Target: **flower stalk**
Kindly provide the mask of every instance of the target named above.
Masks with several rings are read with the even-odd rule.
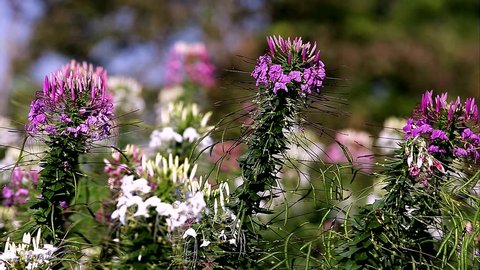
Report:
[[[384,165],[385,169],[382,173],[385,177],[385,197],[371,205],[361,208],[359,215],[354,217],[348,235],[349,241],[342,244],[337,249],[340,265],[362,268],[369,267],[399,269],[418,267],[428,269],[440,265],[453,267],[462,264],[467,250],[473,250],[472,246],[468,247],[468,239],[460,235],[459,231],[464,229],[458,227],[465,219],[472,218],[470,209],[475,209],[479,201],[473,197],[469,200],[462,199],[469,197],[470,189],[476,184],[468,174],[478,174],[478,168],[480,140],[480,130],[478,124],[478,108],[473,98],[467,99],[463,106],[459,97],[448,103],[446,93],[437,96],[433,100],[432,91],[427,91],[422,97],[421,105],[415,109],[412,116],[403,128],[405,140],[391,161]],[[458,251],[458,244],[464,240],[466,249]]]
[[[262,207],[261,202],[268,199],[271,195],[271,190],[277,186],[278,174],[282,168],[288,147],[288,141],[287,136],[296,126],[301,124],[300,112],[308,106],[308,95],[320,92],[323,87],[323,83],[326,77],[323,62],[319,60],[320,52],[316,50],[316,44],[303,43],[301,38],[289,39],[274,36],[266,38],[269,50],[265,55],[260,56],[251,75],[256,79],[256,84],[259,88],[255,101],[258,110],[253,114],[254,124],[246,129],[248,151],[238,159],[244,182],[236,191],[237,205],[240,220],[249,226],[248,230],[256,234],[258,229],[251,226],[255,222],[250,222],[252,217],[256,214],[269,212],[267,208]]]
[[[108,137],[113,123],[113,104],[107,92],[107,76],[106,71],[99,67],[95,69],[86,63],[80,64],[73,61],[61,69],[45,77],[43,85],[43,91],[38,93],[36,99],[32,102],[26,129],[30,136],[43,138],[47,147],[46,155],[41,159],[40,164],[41,168],[39,181],[40,197],[32,200],[31,205],[35,225],[40,226],[46,240],[52,242],[62,239],[67,230],[66,225],[67,219],[66,210],[75,200],[77,182],[81,176],[79,165],[80,155],[88,151],[93,141],[104,139]]]

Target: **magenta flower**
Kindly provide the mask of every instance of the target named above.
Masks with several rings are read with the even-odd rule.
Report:
[[[28,190],[24,188],[19,188],[15,193],[15,197],[14,199],[15,203],[19,204],[23,204],[28,200],[29,196],[29,192]]]
[[[319,60],[320,55],[320,51],[316,51],[316,44],[305,43],[298,37],[293,40],[280,37],[273,36],[267,38],[267,42],[269,49],[268,53],[259,57],[256,65],[251,75],[256,81],[257,86],[262,86],[276,93],[280,90],[287,92],[291,89],[299,91],[302,96],[316,92],[318,93],[323,88],[326,75],[323,62]]]
[[[16,205],[21,205],[25,203],[29,198],[30,194],[30,190],[36,190],[36,185],[38,181],[38,173],[36,170],[23,168],[19,167],[15,167],[13,170],[10,183],[6,184],[3,188],[2,193],[3,201],[3,205],[9,207]]]
[[[465,119],[472,119],[476,120],[476,123],[478,123],[478,119],[479,117],[478,112],[478,108],[475,102],[475,98],[467,98],[465,104]]]
[[[432,106],[433,102],[432,98],[433,90],[429,90],[431,91],[426,91],[422,96],[421,108],[422,112],[426,112],[427,108],[431,106]]]
[[[7,186],[4,186],[2,190],[3,204],[4,206],[9,207],[13,205],[14,199],[14,194],[15,194],[13,190]]]
[[[442,130],[433,130],[431,135],[431,139],[433,140],[438,138],[438,139],[447,141],[448,139],[447,135],[446,137],[446,132]]]
[[[43,85],[43,91],[38,93],[36,99],[32,102],[28,118],[29,122],[26,127],[31,134],[46,134],[51,136],[66,135],[73,135],[73,137],[79,137],[96,140],[105,138],[109,136],[114,117],[113,110],[113,104],[110,96],[107,91],[107,73],[103,68],[99,67],[95,68],[90,64],[85,63],[79,64],[72,60],[71,62],[60,69],[45,77]]]
[[[253,72],[252,73],[253,78],[257,78],[256,82],[256,86],[263,85],[264,87],[268,87],[269,83],[268,73],[269,69],[269,66],[272,65],[272,59],[267,55],[262,55],[264,56],[260,56],[257,62],[257,64]]]
[[[433,91],[429,90],[423,94],[419,110],[416,110],[413,117],[408,119],[404,129],[406,139],[413,139],[422,138],[426,141],[428,153],[435,155],[436,158],[445,158],[449,155],[459,158],[470,158],[475,162],[480,161],[480,129],[478,125],[478,107],[475,103],[475,98],[467,98],[463,105],[459,96],[453,101],[447,103],[447,93],[439,94],[433,100]]]
[[[64,209],[68,208],[68,203],[65,201],[60,201],[59,205]]]

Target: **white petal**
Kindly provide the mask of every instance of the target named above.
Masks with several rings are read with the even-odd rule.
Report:
[[[186,230],[183,236],[183,240],[184,239],[189,236],[191,236],[195,238],[197,235],[196,231],[192,228],[190,228]]]
[[[199,246],[202,247],[207,247],[211,242],[207,240],[204,239],[201,245]]]

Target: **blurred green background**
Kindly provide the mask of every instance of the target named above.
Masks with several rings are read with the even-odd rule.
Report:
[[[235,96],[244,96],[252,81],[248,74],[253,69],[254,59],[266,50],[265,36],[275,34],[285,36],[302,36],[304,40],[317,41],[330,79],[328,89],[329,93],[346,98],[350,115],[341,121],[324,119],[324,123],[333,129],[349,127],[375,132],[388,116],[406,117],[426,89],[434,89],[436,93],[447,91],[452,95],[480,97],[480,44],[480,0],[418,0],[414,1],[380,0],[345,1],[329,0],[280,0],[274,1],[252,0],[103,0],[66,1],[58,0],[35,1],[0,0],[0,113],[12,116],[20,123],[25,121],[27,108],[35,90],[40,89],[42,78],[72,58],[89,61],[107,68],[110,74],[132,76],[141,82],[146,89],[145,96],[156,97],[164,82],[165,60],[171,46],[175,41],[198,42],[205,43],[217,68],[217,86],[207,94],[210,101],[208,108],[214,110],[217,118],[241,105],[228,102],[212,105],[219,101],[229,100]]]

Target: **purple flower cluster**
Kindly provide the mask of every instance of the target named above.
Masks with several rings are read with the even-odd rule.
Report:
[[[478,111],[478,107],[475,102],[475,98],[467,98],[463,105],[459,97],[452,101],[447,103],[447,93],[439,94],[433,100],[433,91],[426,91],[422,96],[421,106],[414,113],[412,118],[407,119],[407,123],[403,128],[406,140],[410,138],[415,139],[421,137],[426,140],[428,152],[439,156],[452,154],[458,158],[471,158],[475,162],[480,161],[480,135],[478,122],[479,118]]]
[[[86,63],[79,64],[72,60],[71,62],[53,73],[45,77],[43,84],[43,92],[38,92],[36,98],[31,104],[30,111],[28,117],[29,122],[26,127],[29,132],[33,134],[47,134],[52,136],[63,135],[71,135],[78,137],[97,140],[109,137],[114,115],[113,112],[113,105],[111,97],[107,91],[107,73],[102,67],[93,68],[93,66]]]
[[[254,69],[251,75],[256,81],[257,86],[261,85],[268,89],[270,89],[276,94],[280,89],[287,92],[291,89],[299,91],[303,97],[314,92],[319,92],[323,88],[326,75],[323,62],[319,59],[320,55],[320,51],[316,51],[316,42],[313,46],[309,43],[303,43],[301,38],[298,37],[293,40],[274,36],[266,38],[269,49],[269,53],[260,56]]]
[[[10,207],[14,205],[20,205],[25,203],[29,198],[29,186],[32,186],[34,188],[38,181],[39,176],[37,170],[29,170],[16,167],[13,171],[11,181],[8,185],[4,186],[2,191],[3,205],[7,207]]]
[[[185,82],[189,82],[200,85],[202,87],[208,88],[213,86],[215,82],[214,75],[214,66],[211,62],[208,53],[204,44],[198,43],[189,44],[182,42],[177,42],[172,49],[167,64],[167,69],[165,77],[165,84],[170,87],[179,85]]]

